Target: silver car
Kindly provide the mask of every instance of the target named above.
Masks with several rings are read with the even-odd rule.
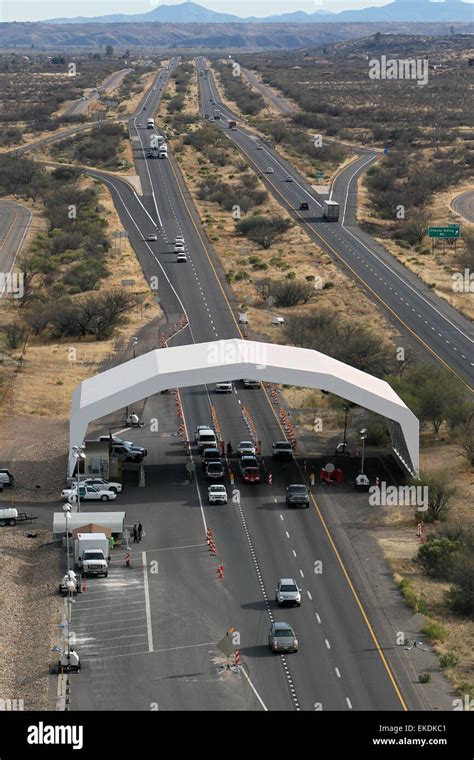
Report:
[[[276,622],[272,623],[268,637],[268,644],[272,652],[276,653],[281,652],[296,652],[298,649],[298,640],[295,633],[289,624],[285,622]]]
[[[301,593],[295,580],[291,578],[282,578],[278,580],[276,591],[276,601],[279,607],[287,604],[301,606]]]

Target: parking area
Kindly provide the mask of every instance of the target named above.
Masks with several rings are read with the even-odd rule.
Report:
[[[146,576],[144,571],[145,555],[136,554],[136,558],[132,567],[126,567],[124,559],[125,553],[121,552],[113,555],[107,578],[87,578],[86,583],[86,593],[76,596],[72,609],[72,621],[73,641],[81,652],[81,659],[84,665],[98,657],[103,658],[120,655],[125,656],[133,653],[148,652],[151,645],[148,590]]]

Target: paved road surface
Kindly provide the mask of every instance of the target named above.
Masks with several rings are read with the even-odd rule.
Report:
[[[20,250],[31,223],[32,215],[29,209],[16,202],[0,200],[0,299],[7,286],[5,276],[12,271],[16,257]]]
[[[110,93],[118,87],[124,78],[132,69],[127,68],[113,73],[106,78],[101,86],[95,92],[91,92],[87,97],[79,99],[70,103],[64,112],[64,116],[80,115],[89,113],[94,103],[99,101],[102,96]]]
[[[160,420],[158,436],[146,428],[133,433],[134,440],[147,445],[147,488],[124,494],[130,523],[142,518],[146,527],[146,539],[141,547],[132,547],[134,568],[129,585],[119,565],[106,582],[98,581],[91,587],[100,603],[83,596],[74,609],[74,627],[80,631],[88,673],[73,681],[72,709],[98,709],[100,705],[132,710],[149,709],[148,702],[158,702],[162,709],[237,709],[297,709],[374,710],[422,709],[428,706],[384,616],[384,611],[375,604],[342,540],[333,541],[334,517],[327,505],[289,512],[283,502],[285,485],[303,478],[296,461],[274,468],[273,486],[236,484],[237,492],[226,507],[207,506],[205,484],[197,456],[197,480],[187,486],[184,449],[175,435],[173,396],[160,395],[147,398],[143,418]],[[144,114],[129,122],[137,167],[145,193],[141,200],[123,181],[91,170],[108,184],[147,279],[159,276],[159,298],[171,324],[185,314],[189,323],[170,344],[176,345],[242,336],[236,320],[237,306],[202,228],[171,153],[168,160],[144,159],[152,131],[137,127]],[[184,388],[181,393],[189,440],[196,425],[210,421],[213,406],[225,441],[237,442],[249,436],[242,415],[242,403],[247,405],[256,424],[264,458],[270,464],[271,441],[283,437],[278,418],[264,390],[246,390],[237,382],[233,393],[221,397],[208,387]],[[242,660],[247,676],[221,681],[217,673],[215,642],[230,624],[240,631]],[[265,643],[270,620],[283,618],[295,625],[302,646],[296,656],[272,656]],[[305,590],[301,609],[277,611],[273,601],[276,579],[288,575],[297,578]],[[224,581],[216,581],[216,564],[202,545],[205,525],[213,530],[225,569]],[[178,233],[185,235],[189,263],[178,265],[171,244]],[[159,557],[159,575],[144,574],[142,567]],[[152,112],[161,95],[159,90],[148,98],[146,116]],[[117,589],[117,606],[100,591]],[[316,560],[324,563],[322,577],[312,570]],[[156,229],[158,241],[150,244],[143,238]],[[117,631],[117,627],[139,626],[129,632]],[[131,639],[108,641],[119,634]],[[160,87],[169,72],[159,74]]]
[[[369,236],[358,228],[355,221],[357,177],[378,159],[378,154],[368,149],[338,175],[331,192],[331,197],[342,205],[340,223],[325,222],[322,216],[322,196],[318,196],[310,185],[277,151],[265,144],[262,150],[257,150],[257,141],[235,114],[221,103],[211,72],[205,77],[199,77],[202,113],[212,113],[211,97],[218,105],[224,117],[215,123],[244,154],[277,200],[282,203],[303,226],[308,233],[337,263],[341,264],[355,281],[363,285],[370,295],[384,310],[400,330],[416,340],[433,357],[440,361],[470,388],[474,385],[473,336],[472,324],[448,304],[434,294],[430,288],[398,262]],[[227,125],[228,119],[238,119],[238,130],[230,130]],[[298,211],[302,200],[309,201],[310,211]],[[266,174],[267,167],[273,168],[273,174]],[[198,59],[198,66],[203,67],[203,59]],[[285,181],[288,176],[293,178],[292,182]]]
[[[474,190],[470,190],[463,193],[455,199],[453,200],[452,205],[453,209],[460,214],[467,220],[474,223]]]

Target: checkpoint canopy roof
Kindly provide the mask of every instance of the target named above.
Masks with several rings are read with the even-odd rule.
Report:
[[[388,383],[321,353],[310,349],[237,339],[231,339],[154,350],[85,380],[78,385],[73,393],[70,422],[70,441],[69,474],[73,473],[75,462],[71,447],[82,443],[90,422],[166,389],[201,385],[244,378],[325,390],[383,416],[387,419],[394,450],[406,469],[415,475],[419,468],[419,421]]]

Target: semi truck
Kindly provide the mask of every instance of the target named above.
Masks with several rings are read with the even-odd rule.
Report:
[[[154,127],[154,119],[152,118],[147,118],[147,128],[149,129],[153,129]]]
[[[337,202],[330,200],[324,200],[323,214],[325,221],[337,221],[339,218],[339,205]]]
[[[84,575],[108,576],[109,544],[107,536],[103,533],[78,533],[74,541],[74,562],[82,571]]]
[[[221,118],[221,114],[220,110],[216,109],[214,111],[214,118],[217,120]]]

